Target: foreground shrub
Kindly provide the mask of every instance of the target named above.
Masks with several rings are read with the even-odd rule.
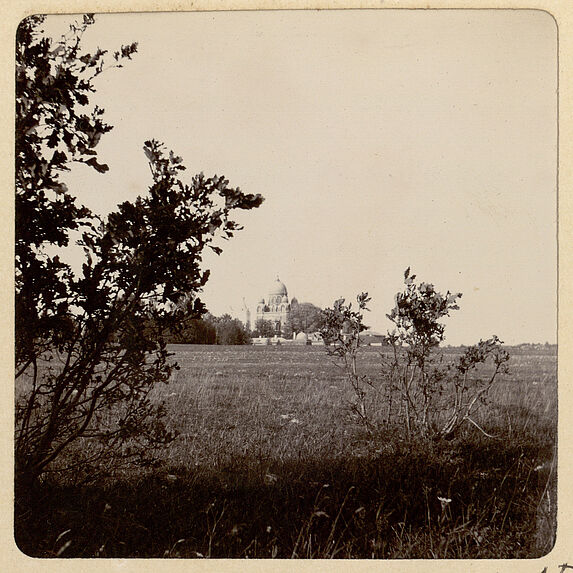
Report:
[[[39,477],[65,457],[61,454],[83,439],[94,446],[79,449],[71,466],[97,467],[104,454],[121,459],[134,455],[145,462],[153,448],[167,444],[173,437],[163,423],[163,405],[150,401],[149,394],[156,384],[168,381],[175,366],[168,358],[164,333],[177,327],[184,315],[198,318],[206,310],[197,296],[210,274],[202,268],[202,256],[207,247],[220,254],[221,250],[213,241],[230,238],[240,227],[230,216],[235,210],[259,207],[263,197],[243,193],[221,176],[205,177],[201,172],[185,184],[179,177],[184,168],[182,160],[153,139],[143,146],[153,178],[147,193],[132,202],[124,202],[104,219],[76,205],[76,198],[58,177],[71,161],[80,161],[103,173],[109,168],[97,162],[96,145],[112,127],[102,122],[103,110],[94,105],[88,117],[90,100],[95,89],[93,81],[107,66],[105,49],[91,54],[82,51],[82,35],[95,20],[86,14],[80,24],[72,24],[68,35],[55,42],[42,34],[43,17],[34,16],[24,20],[18,30],[16,57],[16,394],[15,463],[17,495],[37,484]],[[79,273],[62,260],[60,249],[68,246],[73,233],[80,233],[85,260]],[[135,43],[114,53],[114,67],[137,51]],[[175,307],[184,295],[192,295],[185,309]]]

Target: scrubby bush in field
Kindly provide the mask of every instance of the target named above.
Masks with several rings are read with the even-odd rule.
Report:
[[[496,336],[469,347],[455,363],[448,362],[438,346],[444,339],[445,326],[440,321],[452,311],[458,309],[457,301],[462,293],[439,293],[432,284],[423,282],[417,283],[409,268],[404,273],[405,290],[396,294],[395,306],[387,316],[394,324],[394,329],[387,335],[392,351],[389,358],[381,353],[382,370],[377,390],[384,389],[389,402],[385,421],[402,424],[408,437],[447,438],[455,434],[464,422],[471,423],[487,435],[472,417],[472,413],[484,402],[488,392],[500,375],[506,374],[509,356]],[[366,303],[370,300],[365,292],[357,297],[359,311],[355,311],[341,299],[335,302],[333,308],[325,311],[327,326],[323,332],[329,354],[338,357],[357,398],[353,408],[367,424],[369,419],[366,411],[366,388],[374,385],[372,380],[358,374],[356,364],[361,332],[365,329],[360,311],[367,310]],[[397,393],[399,398],[399,412],[392,412],[392,396]],[[486,367],[486,375],[475,375],[479,366]]]
[[[352,410],[367,427],[370,423],[365,401],[366,389],[371,383],[368,377],[359,373],[357,367],[357,361],[360,344],[360,334],[367,328],[363,322],[363,312],[368,310],[367,305],[370,299],[366,293],[361,293],[357,298],[358,310],[353,310],[352,303],[346,304],[343,298],[339,299],[334,303],[333,308],[328,308],[323,311],[324,325],[321,332],[328,354],[336,358],[336,362],[342,367],[345,372],[347,379],[353,390],[354,396],[354,401],[351,405]]]
[[[229,217],[233,210],[259,207],[263,197],[244,194],[219,175],[207,179],[201,172],[185,184],[178,176],[185,169],[181,159],[152,139],[144,144],[153,180],[147,194],[131,202],[125,202],[103,219],[81,205],[58,177],[71,161],[80,161],[102,173],[109,168],[97,162],[95,149],[102,135],[112,129],[102,121],[103,111],[95,105],[88,116],[95,78],[105,69],[106,51],[98,49],[93,55],[81,50],[82,35],[95,19],[85,15],[81,24],[72,24],[69,34],[56,43],[41,34],[42,17],[31,17],[21,22],[17,38],[16,61],[16,389],[15,468],[17,486],[30,487],[68,449],[82,439],[84,443],[72,465],[96,464],[103,454],[122,458],[149,453],[152,446],[168,442],[172,437],[163,424],[164,406],[150,401],[149,394],[155,384],[168,381],[174,365],[169,362],[163,334],[187,315],[198,317],[206,310],[197,295],[210,274],[201,268],[202,253],[206,247],[222,252],[213,242],[217,237],[229,238],[240,226]],[[85,259],[79,274],[53,252],[68,245],[73,232],[80,233]],[[116,64],[136,51],[135,44],[122,48],[113,55]],[[185,308],[175,307],[182,296],[192,294]],[[84,446],[87,439],[94,447]]]
[[[396,295],[396,303],[388,317],[396,327],[388,335],[393,352],[392,357],[384,370],[387,383],[399,390],[403,412],[403,418],[407,433],[433,437],[447,437],[452,435],[465,420],[477,425],[470,417],[472,410],[487,393],[499,374],[506,373],[509,355],[501,346],[501,341],[495,336],[468,348],[453,367],[445,362],[438,345],[444,340],[444,325],[439,321],[458,308],[457,301],[463,294],[446,292],[445,296],[438,292],[433,285],[425,282],[415,283],[416,275],[410,275],[409,267],[404,274],[405,290]],[[488,361],[493,362],[494,370],[486,380],[469,378],[477,366]]]

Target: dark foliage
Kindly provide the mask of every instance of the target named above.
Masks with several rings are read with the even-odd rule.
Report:
[[[16,69],[16,350],[17,389],[15,451],[17,492],[26,491],[49,467],[57,467],[60,454],[77,440],[90,440],[75,463],[82,465],[88,474],[104,455],[150,463],[152,449],[173,439],[163,422],[163,405],[150,403],[148,395],[154,385],[168,381],[175,366],[169,362],[164,333],[178,324],[183,316],[197,318],[206,310],[197,295],[210,275],[201,265],[203,250],[208,247],[220,254],[215,238],[229,239],[240,226],[229,217],[233,210],[258,207],[263,199],[231,187],[223,176],[206,177],[201,172],[185,184],[179,177],[184,168],[182,160],[153,139],[144,144],[153,180],[148,192],[133,202],[125,202],[105,218],[97,217],[81,205],[58,177],[71,161],[80,161],[102,173],[108,167],[98,163],[95,149],[100,139],[111,127],[103,122],[103,109],[88,106],[95,89],[93,81],[105,68],[107,51],[98,49],[94,54],[81,52],[81,36],[95,20],[88,15],[57,43],[41,35],[42,16],[25,19],[18,30]],[[78,275],[52,251],[68,246],[73,231],[80,232],[85,261]],[[135,52],[136,44],[122,47],[111,56],[114,67]],[[186,307],[177,304],[184,298]]]
[[[251,340],[250,334],[246,328],[239,319],[235,319],[227,314],[217,317],[208,313],[199,318],[194,318],[192,314],[190,318],[183,318],[175,328],[166,335],[167,342],[177,344],[203,344],[238,345],[249,344]]]

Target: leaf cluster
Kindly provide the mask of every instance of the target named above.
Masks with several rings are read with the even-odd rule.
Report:
[[[81,38],[94,21],[93,15],[87,14],[81,21],[71,24],[68,33],[55,41],[43,34],[44,16],[32,16],[23,20],[18,29],[16,41],[16,111],[15,134],[16,186],[15,209],[16,306],[16,361],[21,365],[33,358],[40,340],[57,336],[68,321],[68,305],[66,297],[71,271],[58,255],[50,254],[46,247],[67,247],[70,240],[70,234],[88,224],[93,216],[89,209],[79,203],[60,178],[60,174],[69,169],[70,162],[81,162],[100,172],[107,172],[108,166],[98,162],[95,149],[103,135],[113,128],[103,120],[104,110],[90,103],[95,89],[94,79],[108,67],[121,67],[121,61],[137,51],[137,43],[124,46],[113,56],[114,64],[106,64],[106,51],[98,49],[93,54],[82,51]]]
[[[395,299],[395,306],[387,316],[395,324],[395,330],[388,335],[395,342],[408,345],[411,349],[415,349],[420,360],[426,356],[430,350],[444,340],[444,325],[439,321],[443,318],[447,317],[452,310],[458,310],[457,299],[462,298],[462,293],[451,294],[448,290],[445,295],[437,292],[433,284],[422,282],[415,284],[416,275],[410,275],[410,267],[408,267],[404,274],[405,291],[397,293]]]
[[[369,310],[367,305],[371,298],[364,292],[357,296],[357,310],[353,309],[352,303],[347,304],[344,298],[337,299],[334,303],[332,308],[328,308],[323,311],[323,315],[324,325],[321,331],[321,335],[327,346],[329,354],[343,355],[347,349],[354,345],[358,346],[359,342],[359,334],[368,328],[363,322],[364,317],[363,312]]]

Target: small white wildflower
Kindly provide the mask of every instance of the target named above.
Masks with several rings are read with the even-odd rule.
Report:
[[[269,533],[271,533],[272,528],[271,527],[269,524],[266,528],[266,532]]]
[[[440,501],[442,511],[444,511],[448,505],[449,504],[450,504],[452,500],[449,498],[442,497],[438,496],[438,500]]]
[[[298,424],[302,424],[301,423],[298,419],[294,418],[290,420],[290,423]]]

